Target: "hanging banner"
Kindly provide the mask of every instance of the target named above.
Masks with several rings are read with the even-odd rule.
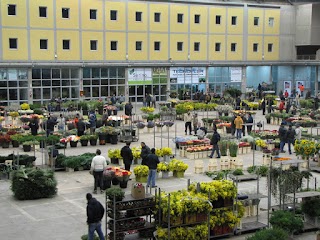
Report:
[[[296,92],[298,92],[298,93],[302,98],[303,94],[301,91],[302,88],[304,90],[305,85],[305,81],[296,81]]]
[[[292,95],[291,94],[292,86],[291,81],[284,81],[284,89],[283,93],[285,94],[286,90],[288,92],[288,96]]]
[[[127,69],[128,73],[128,84],[131,85],[139,85],[152,84],[152,69],[150,68],[129,68]]]
[[[230,70],[230,74],[231,82],[242,82],[242,68],[240,67],[231,67]]]
[[[185,84],[198,83],[202,83],[206,82],[206,68],[204,67],[185,67],[187,68],[181,67],[172,67],[174,68],[170,68],[170,82],[172,83]]]

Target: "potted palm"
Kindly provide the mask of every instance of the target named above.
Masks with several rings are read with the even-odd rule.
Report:
[[[145,183],[147,182],[147,178],[149,173],[149,169],[148,166],[142,165],[138,166],[137,165],[134,169],[134,173],[136,178],[136,182],[141,182]]]

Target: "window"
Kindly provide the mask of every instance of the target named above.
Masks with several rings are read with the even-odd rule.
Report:
[[[195,52],[199,52],[200,50],[200,42],[194,42],[194,50]]]
[[[43,18],[47,17],[47,7],[39,7],[39,17],[45,17]]]
[[[155,12],[154,15],[154,22],[160,22],[161,17],[161,13],[157,12]]]
[[[97,42],[99,41],[95,40],[90,40],[90,50],[94,50],[93,51],[97,50]]]
[[[194,17],[194,23],[199,24],[200,22],[200,15],[198,14],[197,13]]]
[[[16,5],[10,4],[8,6],[8,15],[13,16],[17,15],[16,14]]]
[[[183,51],[183,42],[177,42],[177,51]]]
[[[117,20],[117,10],[110,10],[110,20],[114,20],[113,21]]]
[[[70,40],[63,40],[63,50],[69,50],[70,48]]]
[[[253,52],[258,52],[258,43],[254,43],[253,46]]]
[[[9,48],[12,49],[17,49],[17,38],[9,38]]]
[[[236,52],[236,43],[231,43],[231,52]]]
[[[254,26],[258,26],[259,24],[259,17],[254,17]]]
[[[221,16],[220,15],[216,15],[216,24],[220,25],[221,23]]]
[[[232,16],[231,21],[231,25],[237,25],[237,17],[236,16]]]
[[[48,49],[48,40],[46,39],[40,39],[40,49]]]
[[[141,22],[142,20],[142,12],[136,12],[136,14],[135,18],[137,22]]]
[[[273,45],[274,44],[270,43],[268,45],[268,52],[273,52]]]
[[[142,41],[136,41],[136,51],[142,51]]]
[[[269,26],[269,27],[273,27],[274,25],[274,18],[273,17],[269,17],[269,22],[268,20]]]
[[[90,9],[90,19],[92,20],[96,20],[97,18],[97,10],[95,9]]]
[[[220,52],[221,50],[221,43],[217,43],[219,42],[215,43],[215,50],[216,52]]]
[[[68,8],[62,8],[62,18],[66,18],[65,19],[69,18],[69,13],[70,9]]]
[[[183,23],[183,14],[177,14],[177,22],[179,23]]]
[[[116,41],[111,41],[110,49],[113,51],[116,51],[117,49],[118,42]]]
[[[155,41],[154,44],[154,50],[156,51],[160,51],[160,42],[159,41]]]

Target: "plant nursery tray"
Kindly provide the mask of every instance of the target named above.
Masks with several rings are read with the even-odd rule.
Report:
[[[255,180],[257,179],[257,175],[256,174],[252,174],[236,175],[231,175],[233,174],[229,175],[231,179],[238,182],[245,181]]]

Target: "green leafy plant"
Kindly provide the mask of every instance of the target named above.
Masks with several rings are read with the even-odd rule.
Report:
[[[228,145],[229,145],[230,158],[231,157],[237,157],[238,148],[238,144],[236,142],[232,141],[230,141]]]
[[[98,135],[96,134],[92,134],[90,135],[89,136],[89,140],[97,140],[98,139]]]
[[[223,140],[219,142],[219,147],[221,155],[222,156],[227,156],[228,141],[227,140]]]
[[[301,218],[294,215],[294,213],[287,211],[277,210],[279,211],[276,211],[272,212],[270,219],[270,223],[273,227],[278,228],[280,228],[287,232],[291,234],[294,233],[298,233],[302,231],[303,229],[303,222]]]
[[[302,212],[310,216],[311,217],[319,217],[320,215],[320,199],[318,198],[313,198],[309,199],[307,198],[306,200],[302,202],[301,207]]]
[[[12,182],[11,189],[13,192],[15,197],[20,200],[27,200],[43,198],[47,198],[56,195],[57,191],[57,182],[55,178],[53,170],[47,169],[23,168],[17,170],[12,172]]]
[[[233,175],[244,175],[243,170],[241,169],[236,169],[233,171]]]
[[[82,141],[87,140],[87,142],[90,138],[90,135],[82,135],[81,137],[80,135],[80,140],[84,140]]]
[[[110,188],[106,190],[106,198],[107,198],[113,201],[115,197],[116,202],[117,201],[121,201],[124,198],[125,192],[120,188]]]
[[[169,164],[169,170],[172,171],[179,171],[177,172],[186,171],[188,168],[188,164],[184,163],[182,160],[172,159]]]
[[[144,165],[139,165],[141,166],[136,166],[134,169],[134,173],[135,175],[140,177],[143,176],[148,176],[149,172],[149,167]]]
[[[35,145],[39,145],[40,143],[36,140],[32,140],[34,141],[27,141],[23,142],[23,145],[28,145],[32,146]]]
[[[261,230],[257,232],[253,235],[247,238],[247,240],[284,240],[288,239],[288,233],[282,229],[278,228],[269,228],[271,229],[267,229]]]

